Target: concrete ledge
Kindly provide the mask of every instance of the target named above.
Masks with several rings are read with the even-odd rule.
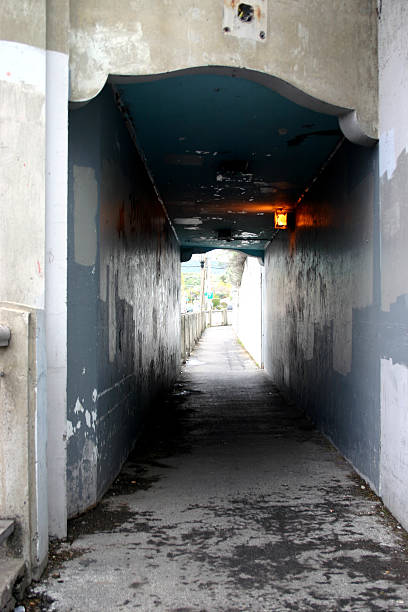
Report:
[[[26,586],[26,567],[24,561],[20,559],[5,558],[0,560],[0,610],[3,612],[8,612],[14,609],[16,601],[14,595],[15,594],[19,597],[23,595],[23,592]],[[18,593],[14,592],[17,588]]]
[[[9,536],[13,533],[14,529],[14,521],[12,520],[1,520],[0,518],[0,545],[4,543],[5,543]]]

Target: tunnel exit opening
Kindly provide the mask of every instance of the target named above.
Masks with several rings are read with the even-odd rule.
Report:
[[[264,289],[262,262],[258,259],[232,249],[224,250],[213,250],[201,255],[193,255],[189,261],[181,264],[181,327],[182,333],[181,342],[182,362],[184,363],[193,350],[196,343],[206,327],[231,325],[238,339],[243,345],[259,367],[263,367],[263,312],[262,304]],[[194,321],[195,317],[199,319],[198,327]],[[190,328],[192,324],[194,328],[193,337]]]

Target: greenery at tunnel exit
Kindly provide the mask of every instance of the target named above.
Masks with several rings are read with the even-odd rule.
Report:
[[[206,266],[207,274],[204,290],[205,300],[205,308],[221,309],[233,306],[234,292],[240,280],[243,263],[246,257],[234,251],[222,250],[216,250],[203,255],[194,255],[191,260],[182,264],[181,269],[182,311],[199,310],[201,305],[202,278],[203,272],[202,264]]]

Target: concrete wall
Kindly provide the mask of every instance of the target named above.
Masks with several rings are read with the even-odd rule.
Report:
[[[68,394],[67,465],[68,515],[75,515],[93,504],[104,492],[116,475],[140,432],[144,414],[160,391],[174,380],[180,360],[179,247],[165,214],[115,102],[113,90],[108,85],[98,97],[84,107],[70,113],[69,163],[68,286]]]
[[[247,350],[260,367],[262,363],[262,268],[259,262],[256,258],[248,256],[245,262],[240,286],[238,294],[237,307],[232,317],[232,323],[236,334]]]
[[[288,388],[318,425],[373,486],[378,492],[379,486],[380,437],[380,409],[379,360],[377,338],[379,303],[379,257],[377,151],[357,147],[345,142],[307,194],[298,209],[295,231],[280,231],[268,249],[266,257],[266,343],[265,368],[278,384]]]
[[[406,0],[383,0],[379,23],[380,125],[380,186],[381,208],[381,259],[382,267],[380,332],[381,336],[381,478],[380,491],[385,503],[404,526],[408,528],[408,346],[408,197],[407,193],[408,171],[408,8]]]
[[[2,220],[0,227],[0,300],[25,304],[44,310],[45,208],[46,96],[46,4],[44,0],[36,3],[35,7],[31,2],[23,1],[21,6],[6,2],[0,20],[0,146],[1,155],[0,174],[0,198],[2,210]]]
[[[29,579],[39,578],[47,560],[48,544],[47,488],[46,444],[42,444],[46,434],[47,407],[45,402],[46,366],[44,335],[44,313],[12,304],[0,303],[0,323],[9,327],[11,334],[9,347],[0,347],[0,517],[14,519],[16,524],[12,542],[13,552],[25,560]]]
[[[40,387],[49,398],[48,427],[51,433],[48,444],[50,455],[48,460],[50,490],[49,523],[51,535],[65,536],[66,526],[65,493],[66,357],[66,250],[68,51],[69,6],[67,0],[33,2],[23,0],[17,4],[10,1],[2,2],[0,25],[0,200],[2,222],[0,226],[0,300],[25,305],[40,312],[46,310],[45,327],[41,328],[48,358],[46,383]],[[43,430],[44,438],[37,441],[40,446],[47,448],[47,428]],[[45,396],[38,401],[44,406],[48,404]]]
[[[29,572],[38,575],[46,559],[48,527],[47,494],[47,401],[50,408],[48,415],[52,424],[59,418],[59,427],[48,446],[52,452],[49,473],[53,493],[64,515],[65,485],[60,473],[54,480],[54,467],[65,462],[63,452],[56,453],[57,446],[64,448],[66,383],[63,365],[66,322],[66,293],[63,288],[65,278],[66,242],[61,238],[66,227],[67,135],[68,70],[68,31],[69,19],[68,0],[49,1],[45,0],[15,2],[7,0],[1,4],[0,39],[0,301],[8,304],[9,311],[24,312],[28,319],[29,334],[36,338],[29,373],[22,370],[28,363],[23,350],[14,366],[19,373],[20,389],[12,377],[4,381],[4,393],[12,383],[15,396],[12,400],[14,415],[30,414],[24,422],[28,430],[24,435],[30,442],[30,447],[21,443],[21,427],[10,428],[0,443],[0,452],[5,463],[0,468],[6,478],[13,478],[11,454],[6,449],[19,448],[19,461],[32,463],[29,488],[23,482],[7,490],[7,509],[3,505],[0,512],[12,516],[15,509],[19,532],[23,542],[28,538],[33,544],[22,546]],[[13,331],[13,346],[26,342],[26,330],[21,327]],[[6,362],[15,351],[1,353]],[[63,528],[59,535],[65,535],[66,524],[62,520]],[[25,507],[23,514],[17,509],[22,503]],[[51,505],[51,526],[55,514]],[[56,282],[63,289],[56,292]],[[52,365],[47,368],[47,355]],[[27,379],[35,390],[31,392]],[[28,513],[29,523],[24,517]]]
[[[107,0],[71,0],[70,72],[71,76],[71,101],[89,100],[99,92],[109,75],[154,75],[176,70],[211,66],[242,67],[279,78],[280,82],[270,86],[283,87],[288,83],[315,98],[341,108],[331,109],[334,113],[356,108],[362,131],[371,136],[377,135],[377,20],[375,0],[278,0],[253,1],[255,17],[253,23],[243,24],[237,17],[237,3],[233,0],[203,0],[199,3],[183,0],[152,4],[143,0],[124,0],[115,4]],[[288,95],[297,95],[291,88],[285,88]]]

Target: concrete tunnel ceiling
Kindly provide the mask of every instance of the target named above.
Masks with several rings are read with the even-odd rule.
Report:
[[[324,114],[301,106],[259,83],[234,75],[188,73],[156,78],[117,82],[115,86],[124,111],[133,124],[137,140],[180,241],[183,260],[188,259],[192,254],[218,248],[236,248],[261,257],[268,242],[274,236],[274,211],[278,208],[294,209],[298,199],[342,137],[336,116]],[[232,241],[222,239],[224,231],[231,232]]]

